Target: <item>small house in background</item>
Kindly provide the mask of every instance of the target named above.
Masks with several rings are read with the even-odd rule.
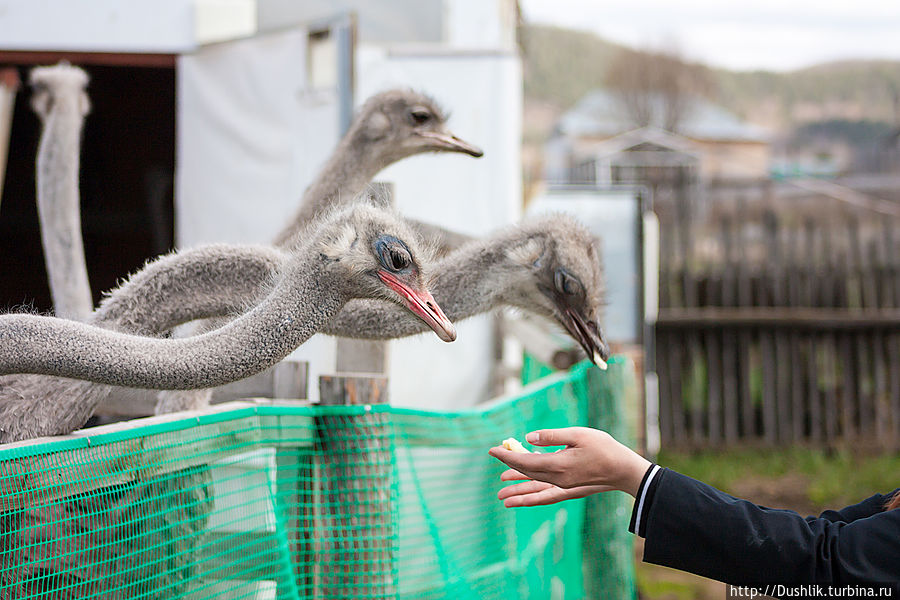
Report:
[[[602,185],[625,183],[646,182],[651,169],[656,171],[655,179],[709,182],[715,180],[764,178],[768,176],[771,148],[768,132],[760,127],[744,122],[723,108],[696,97],[686,98],[676,132],[665,130],[665,107],[663,98],[652,98],[649,104],[648,124],[637,128],[620,98],[608,91],[595,90],[584,97],[577,105],[562,116],[545,148],[545,179],[548,184],[579,184]]]
[[[665,182],[694,181],[698,178],[701,160],[698,149],[681,136],[650,127],[632,130],[599,143],[589,158],[573,167],[572,181],[602,186],[639,183],[649,180],[656,180]]]

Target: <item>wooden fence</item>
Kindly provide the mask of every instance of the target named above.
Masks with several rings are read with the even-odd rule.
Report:
[[[817,213],[814,205],[804,211],[743,211],[739,201],[732,209],[713,211],[702,224],[694,221],[687,230],[684,219],[661,225],[660,311],[656,329],[656,355],[660,394],[660,424],[663,447],[723,445],[746,442],[783,445],[798,443],[829,447],[847,444],[895,448],[900,446],[900,250],[899,218],[869,211],[864,217],[853,211],[835,210],[823,200]]]

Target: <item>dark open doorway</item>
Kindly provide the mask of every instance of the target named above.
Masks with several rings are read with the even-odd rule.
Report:
[[[91,78],[88,91],[93,106],[85,124],[81,162],[81,210],[86,260],[95,302],[118,281],[137,269],[149,258],[169,250],[173,244],[173,182],[175,159],[175,67],[82,65]],[[23,86],[17,97],[11,133],[8,162],[0,207],[0,311],[24,305],[45,313],[52,309],[40,238],[35,198],[35,160],[41,125],[29,105],[30,90]],[[20,78],[26,82],[30,65],[19,64]]]

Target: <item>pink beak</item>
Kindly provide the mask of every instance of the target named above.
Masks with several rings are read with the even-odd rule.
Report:
[[[417,135],[431,139],[447,151],[465,153],[477,158],[483,156],[483,152],[480,148],[465,141],[448,132],[420,131]]]
[[[434,299],[431,293],[426,290],[418,291],[413,290],[390,273],[386,271],[379,270],[377,274],[384,283],[403,298],[405,306],[420,318],[445,342],[453,342],[457,336],[455,326],[447,317]]]

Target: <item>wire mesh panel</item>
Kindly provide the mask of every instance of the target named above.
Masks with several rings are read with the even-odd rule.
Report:
[[[503,465],[485,456],[488,448],[511,436],[520,438],[533,429],[586,423],[587,399],[578,393],[571,376],[559,376],[518,398],[481,411],[441,414],[396,410],[394,419],[399,441],[398,472],[401,490],[400,591],[401,598],[582,598],[580,526],[584,510],[581,503],[514,511],[505,509],[497,499]],[[549,593],[554,578],[571,586],[564,596]],[[575,577],[562,577],[567,570]]]
[[[0,599],[257,599],[508,598],[572,599],[586,596],[581,563],[586,556],[607,562],[593,566],[609,581],[630,580],[629,567],[598,556],[596,549],[583,549],[588,523],[607,522],[625,531],[616,507],[606,507],[586,520],[584,500],[525,510],[505,510],[496,497],[502,465],[487,455],[487,449],[509,436],[521,437],[531,429],[589,423],[594,397],[603,394],[589,382],[593,371],[583,367],[533,383],[522,396],[466,412],[442,413],[369,406],[233,405],[191,418],[88,430],[49,442],[16,444],[0,448]],[[591,539],[591,546],[605,546],[604,539]]]

